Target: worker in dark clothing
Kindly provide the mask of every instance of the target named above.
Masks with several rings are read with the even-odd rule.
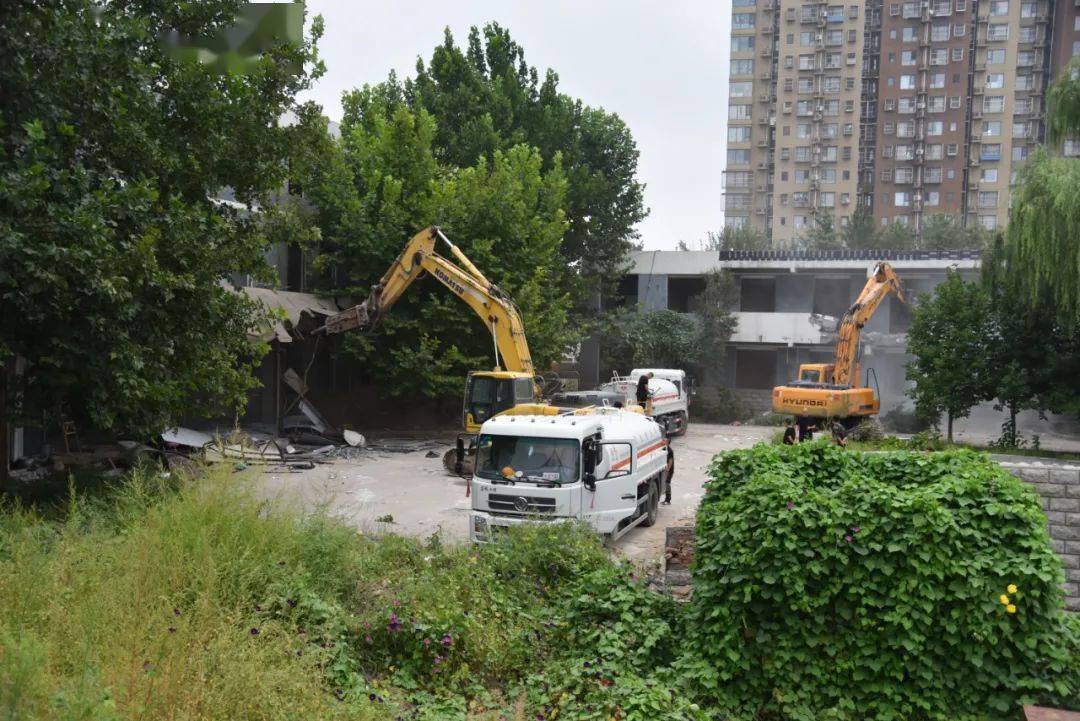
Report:
[[[639,377],[636,389],[636,402],[644,408],[649,398],[649,391],[648,382],[653,377],[653,373],[646,373]]]
[[[783,438],[783,444],[788,445],[793,445],[797,443],[798,437],[796,428],[792,419],[787,419],[785,422],[785,428]]]
[[[846,447],[847,441],[846,434],[846,430],[841,422],[837,420],[834,420],[831,427],[832,439],[835,444],[841,447]]]
[[[800,418],[798,421],[798,439],[800,443],[813,440],[813,434],[816,429],[816,425],[813,424],[809,418]]]
[[[667,479],[665,493],[665,497],[663,501],[663,505],[670,505],[671,501],[671,484],[674,472],[675,464],[675,457],[670,442],[667,445],[667,462],[666,469]]]

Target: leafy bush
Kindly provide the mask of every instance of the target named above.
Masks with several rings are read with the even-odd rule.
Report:
[[[710,469],[711,479],[698,515],[694,595],[688,623],[692,654],[682,661],[683,671],[738,719],[773,715],[793,719],[1014,719],[1022,699],[1076,698],[1076,670],[1070,671],[1059,562],[1049,543],[1045,520],[1034,491],[983,456],[964,450],[929,456],[907,452],[867,454],[848,452],[820,441],[791,447],[763,445],[720,455]]]

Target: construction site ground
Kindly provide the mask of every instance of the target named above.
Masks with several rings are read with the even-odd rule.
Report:
[[[444,542],[466,542],[470,499],[466,497],[466,480],[446,475],[440,457],[452,445],[455,432],[420,437],[369,437],[369,448],[308,470],[266,472],[262,478],[262,490],[270,496],[309,507],[323,506],[365,532],[391,532],[425,539],[438,532]],[[666,527],[689,522],[702,495],[708,463],[718,451],[751,446],[772,436],[774,427],[697,424],[692,423],[686,436],[672,440],[677,459],[671,505],[661,506],[658,523],[653,528],[635,528],[614,544],[616,550],[637,562],[648,564],[661,561]]]

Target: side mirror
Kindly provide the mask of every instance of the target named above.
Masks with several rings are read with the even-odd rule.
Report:
[[[591,492],[595,492],[597,480],[594,474],[590,472],[585,474],[583,480],[583,484],[586,489]]]

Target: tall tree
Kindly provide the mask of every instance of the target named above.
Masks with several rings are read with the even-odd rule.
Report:
[[[894,222],[879,230],[877,239],[877,243],[880,249],[897,250],[914,250],[917,246],[917,241],[914,231],[906,224]]]
[[[841,239],[845,247],[852,249],[877,249],[881,247],[878,240],[877,226],[872,212],[869,207],[860,203],[850,218],[846,226],[841,229]]]
[[[284,182],[294,132],[278,123],[319,68],[313,42],[277,45],[244,74],[218,75],[196,62],[173,59],[158,40],[167,34],[212,35],[232,23],[239,3],[223,0],[196,3],[98,2],[91,0],[11,2],[0,20],[0,82],[5,99],[0,108],[0,364],[10,385],[14,358],[26,359],[25,371],[7,395],[33,407],[145,438],[183,416],[241,403],[253,382],[249,368],[256,356],[245,335],[258,319],[258,309],[220,283],[231,273],[262,273],[265,219],[212,199],[228,186],[242,204],[262,204]],[[7,419],[14,413],[10,403],[0,414]]]
[[[834,250],[843,248],[843,242],[835,227],[835,220],[832,213],[823,211],[816,214],[808,229],[801,240],[805,247],[814,250]]]
[[[907,378],[915,383],[909,394],[915,401],[917,412],[923,417],[936,421],[942,414],[946,415],[948,440],[952,441],[954,420],[966,416],[973,406],[994,396],[994,381],[991,370],[993,326],[987,294],[979,284],[965,281],[954,271],[950,271],[945,281],[937,287],[933,295],[922,296],[913,313],[912,322],[907,334],[909,351],[915,358],[907,367]]]
[[[924,220],[919,245],[919,249],[932,250],[981,250],[987,243],[986,233],[978,224],[963,228],[957,216],[941,213],[927,215]]]
[[[1013,191],[1009,222],[1002,250],[1011,284],[1018,288],[1026,305],[1033,310],[1047,297],[1052,304],[1059,319],[1072,328],[1080,329],[1080,195],[1075,190],[1080,187],[1080,159],[1056,157],[1044,150],[1036,152],[1021,171],[1017,187]],[[1048,91],[1047,121],[1052,142],[1060,142],[1068,135],[1080,134],[1080,59],[1074,59],[1069,68]]]
[[[709,231],[705,240],[702,244],[702,249],[710,251],[758,251],[770,249],[770,243],[768,237],[762,232],[750,226],[738,227],[726,226],[719,232]]]
[[[458,47],[448,29],[428,63],[418,62],[416,76],[401,83],[392,75],[378,86],[361,90],[386,99],[382,109],[386,114],[402,103],[414,111],[425,110],[438,120],[434,144],[439,158],[454,167],[471,167],[481,156],[491,160],[494,152],[524,143],[539,149],[547,171],[559,157],[567,183],[565,206],[568,227],[559,251],[566,263],[579,269],[582,278],[611,279],[617,277],[638,235],[634,226],[648,214],[643,202],[644,187],[636,178],[639,152],[627,126],[617,115],[588,105],[559,91],[558,73],[548,69],[541,82],[538,70],[526,63],[524,49],[496,22],[482,28],[471,28],[466,48]]]

